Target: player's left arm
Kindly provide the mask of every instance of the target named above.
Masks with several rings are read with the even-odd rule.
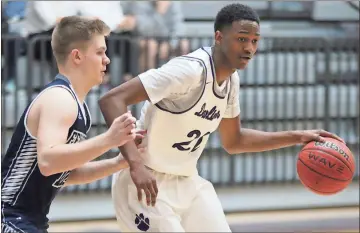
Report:
[[[128,167],[128,163],[123,159],[119,156],[110,159],[106,159],[98,161],[89,162],[78,168],[73,170],[70,174],[64,186],[84,184],[90,183],[101,179],[111,175],[123,169]]]
[[[100,160],[101,161],[92,161],[87,163],[80,167],[73,170],[70,174],[64,186],[74,185],[85,184],[93,182],[101,179],[111,175],[119,171],[128,167],[129,166],[126,160],[122,158],[121,153],[119,155],[113,158]],[[140,138],[136,138],[135,141],[139,152],[143,152],[146,146],[142,142]],[[138,131],[138,134],[144,135],[146,131]]]
[[[278,149],[312,141],[320,141],[324,142],[324,137],[331,137],[344,142],[341,138],[331,133],[324,130],[296,130],[290,131],[268,132],[245,128],[241,127],[239,96],[239,82],[235,80],[231,83],[232,87],[230,94],[229,102],[224,117],[220,123],[219,130],[220,137],[223,148],[230,154],[236,154],[248,152],[260,152]]]

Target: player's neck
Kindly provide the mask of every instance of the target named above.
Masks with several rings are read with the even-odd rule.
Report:
[[[89,87],[84,83],[84,79],[80,76],[82,75],[74,72],[70,72],[59,68],[59,73],[66,77],[70,82],[80,102],[83,103],[89,91],[91,90],[92,86],[89,86]]]
[[[226,80],[227,80],[234,71],[235,70],[231,67],[227,61],[226,57],[224,57],[222,53],[214,46],[212,49],[212,55],[214,63],[215,72],[216,76],[216,80],[219,85],[220,85]]]

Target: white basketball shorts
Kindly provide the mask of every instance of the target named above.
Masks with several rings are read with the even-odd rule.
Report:
[[[137,190],[131,178],[129,168],[127,168],[113,175],[112,190],[112,196],[117,219],[121,232],[231,232],[221,205],[213,186],[210,182],[197,175],[190,177],[183,177],[155,172],[151,171],[154,175],[157,181],[158,191],[158,196],[155,206],[147,206],[146,202],[145,193],[143,193],[143,197],[141,202],[138,201]]]

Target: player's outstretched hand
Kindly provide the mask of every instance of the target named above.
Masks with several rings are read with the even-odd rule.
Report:
[[[136,119],[132,116],[131,112],[128,112],[116,118],[106,133],[107,135],[107,139],[114,147],[118,147],[123,145],[127,143],[127,142],[135,139],[136,137],[136,132],[135,125]]]
[[[143,190],[146,196],[146,200],[148,207],[150,204],[153,206],[155,205],[158,192],[157,184],[155,179],[152,173],[143,165],[137,165],[139,166],[134,166],[130,167],[130,173],[133,181],[137,189],[138,196],[138,200],[141,201],[142,199],[142,192]]]
[[[299,135],[300,143],[306,144],[307,143],[311,141],[314,141],[325,142],[325,137],[332,138],[333,138],[345,144],[345,141],[341,138],[335,134],[328,132],[324,130],[318,129],[320,130],[306,130],[296,131]]]

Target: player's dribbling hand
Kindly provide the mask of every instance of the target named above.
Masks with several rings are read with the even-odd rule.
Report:
[[[325,142],[325,141],[324,137],[333,138],[345,144],[346,144],[344,140],[335,134],[328,132],[324,130],[318,129],[320,130],[303,130],[295,131],[299,136],[300,143],[305,144],[310,143],[308,142],[314,141]]]
[[[131,112],[128,112],[120,116],[115,119],[106,133],[107,137],[109,141],[114,147],[118,147],[123,145],[125,144],[129,141],[134,140],[136,137],[136,132],[135,125],[136,119],[132,116]]]
[[[134,166],[130,167],[130,174],[135,185],[137,189],[138,196],[138,200],[141,201],[142,199],[142,190],[145,192],[147,205],[149,206],[150,204],[153,206],[155,205],[158,192],[157,184],[155,179],[153,175],[145,166],[141,164],[142,165]]]

